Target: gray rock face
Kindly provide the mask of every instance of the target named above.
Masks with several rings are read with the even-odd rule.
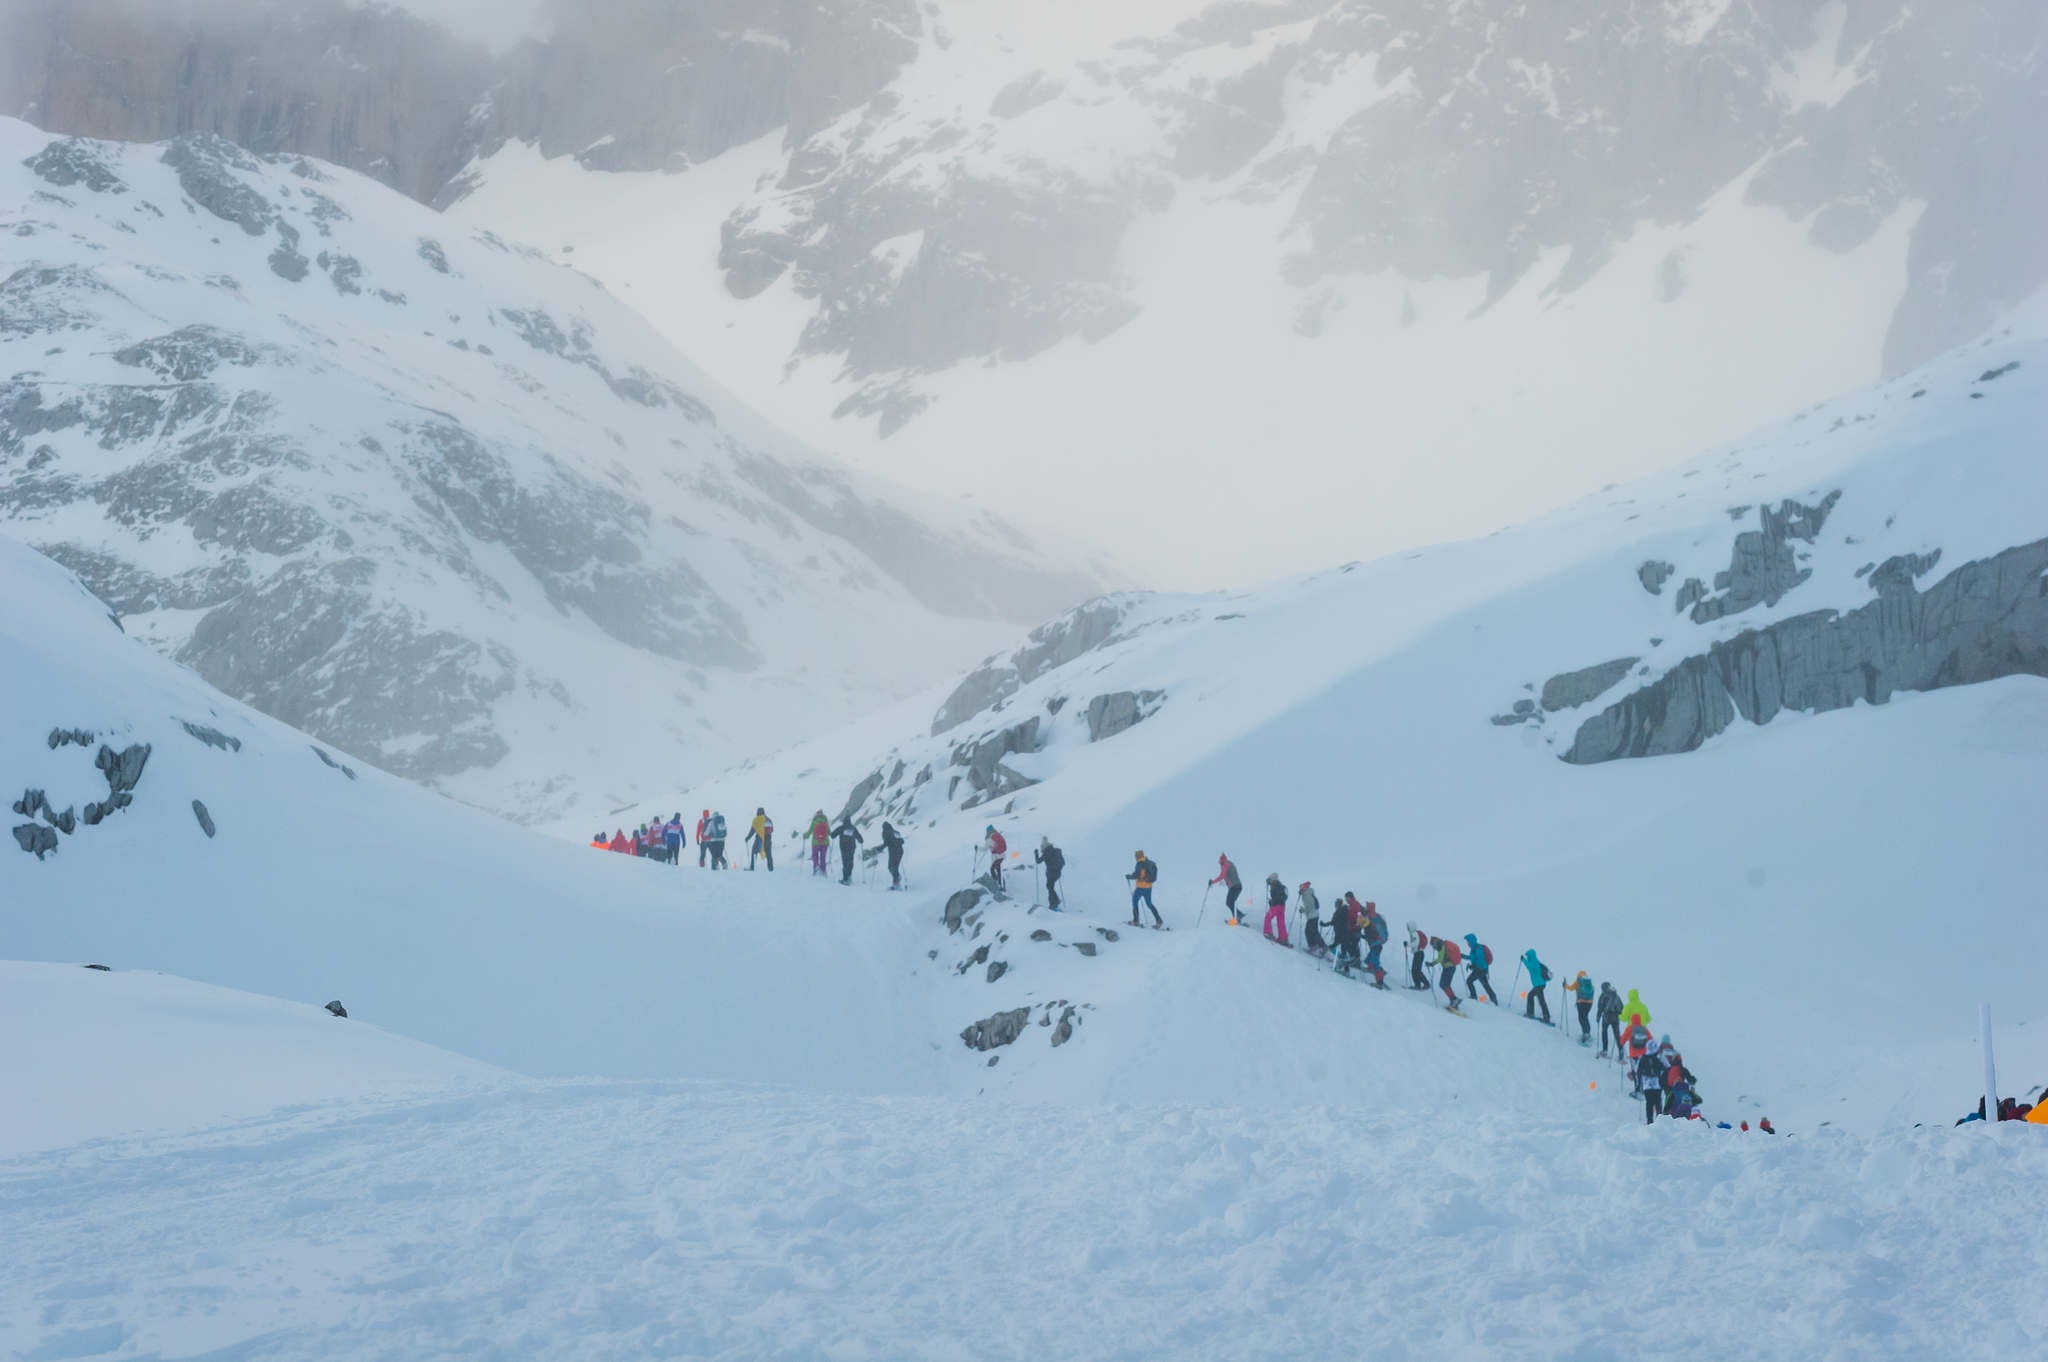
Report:
[[[191,803],[192,809],[196,820],[207,838],[212,840],[216,835],[216,827],[208,809],[203,802],[195,798]]]
[[[1072,1037],[1077,1016],[1077,1011],[1071,1004],[1064,1007],[1058,1022],[1055,1024],[1050,1040],[1050,1045],[1056,1048],[1062,1046]]]
[[[1812,508],[1788,499],[1775,508],[1764,506],[1756,508],[1762,528],[1741,533],[1735,539],[1729,569],[1715,575],[1714,595],[1681,591],[1679,609],[1689,608],[1694,623],[1704,623],[1744,611],[1759,604],[1773,605],[1810,576],[1810,571],[1799,566],[1793,542],[1812,543],[1841,494],[1835,490]]]
[[[979,906],[984,895],[982,889],[968,888],[954,892],[948,899],[943,909],[943,920],[949,933],[956,933],[960,930],[967,914]]]
[[[1620,681],[1640,659],[1634,656],[1609,661],[1573,672],[1554,676],[1545,682],[1541,697],[1543,709],[1551,713],[1588,704]],[[1522,707],[1526,702],[1517,702],[1517,713],[1527,713]]]
[[[1958,568],[1923,592],[1914,583],[1915,566],[1932,558],[1891,559],[1869,577],[1878,598],[1849,612],[1815,611],[1740,634],[1686,661],[1582,724],[1564,760],[1580,764],[1693,751],[1740,717],[1761,725],[1786,708],[1815,712],[1886,702],[1894,692],[1931,690],[2023,674],[2048,677],[2048,540],[2040,540]]]
[[[40,861],[48,854],[57,850],[58,844],[57,834],[50,828],[34,823],[16,825],[12,830],[14,838],[22,851],[32,854]]]
[[[1129,607],[1128,602],[1110,596],[1082,604],[1061,617],[1034,630],[1023,645],[1006,659],[993,659],[963,679],[936,714],[931,731],[934,737],[993,707],[1045,673],[1066,664],[1113,641]]]
[[[340,1000],[332,1000],[325,1005],[325,1010],[336,1018],[345,1019],[350,1015]]]
[[[1099,695],[1090,700],[1085,713],[1090,742],[1100,741],[1121,733],[1155,713],[1164,699],[1164,693],[1156,690],[1122,691]]]
[[[1660,595],[1664,585],[1675,572],[1675,565],[1657,560],[1646,560],[1637,567],[1638,578],[1645,590],[1653,595]]]
[[[962,808],[973,807],[1037,783],[1006,765],[1003,759],[1012,755],[1034,752],[1040,748],[1040,717],[1034,717],[977,741],[959,746],[953,752],[952,765],[962,770],[974,793],[963,803]]]
[[[961,1039],[971,1049],[985,1052],[1012,1044],[1022,1033],[1029,1019],[1030,1008],[1018,1008],[996,1013],[963,1029]]]
[[[1007,962],[998,960],[989,962],[986,972],[985,979],[987,983],[995,983],[1006,974],[1009,968]]]

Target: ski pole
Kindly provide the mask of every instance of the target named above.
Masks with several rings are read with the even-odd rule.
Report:
[[[1214,885],[1211,883],[1205,887],[1203,902],[1200,911],[1198,912],[1197,929],[1201,924],[1206,912],[1206,904],[1213,889]]]

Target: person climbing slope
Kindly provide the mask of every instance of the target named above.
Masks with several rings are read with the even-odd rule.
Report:
[[[1535,1010],[1540,1005],[1543,1014],[1541,1020],[1546,1025],[1554,1024],[1548,1007],[1546,989],[1552,973],[1539,959],[1534,948],[1526,950],[1521,962],[1528,974],[1530,984],[1525,1003],[1525,1018],[1535,1019]]]
[[[1131,900],[1132,916],[1130,922],[1132,926],[1142,926],[1138,909],[1141,903],[1152,912],[1155,926],[1163,926],[1163,920],[1153,900],[1153,891],[1158,872],[1156,864],[1149,859],[1141,849],[1135,853],[1135,870],[1125,877],[1133,884]]]
[[[831,836],[831,823],[820,808],[815,812],[808,829],[812,871],[815,877],[828,875],[827,862],[827,850]]]
[[[1049,837],[1042,836],[1040,844],[1034,853],[1034,860],[1043,867],[1049,909],[1056,912],[1062,911],[1058,885],[1064,870],[1065,862],[1063,852],[1049,841]]]
[[[1219,874],[1207,883],[1211,886],[1221,883],[1226,886],[1225,909],[1226,922],[1230,925],[1239,925],[1240,919],[1237,909],[1237,903],[1242,890],[1242,886],[1238,871],[1226,854],[1219,854]]]
[[[1410,952],[1411,982],[1409,986],[1412,990],[1426,991],[1429,987],[1425,971],[1425,954],[1431,939],[1410,920],[1406,925],[1407,934],[1406,943]]]
[[[609,844],[610,851],[617,853],[629,853],[631,849],[630,843],[624,833],[623,829],[617,829]]]
[[[1461,949],[1454,941],[1438,938],[1430,938],[1436,950],[1435,962],[1440,971],[1438,986],[1447,999],[1448,1011],[1462,1011],[1453,988],[1453,982],[1462,957]]]
[[[1336,970],[1348,977],[1353,967],[1360,964],[1360,924],[1348,895],[1333,902],[1333,916],[1328,922],[1335,945]]]
[[[1669,1043],[1667,1038],[1660,1046],[1646,1052],[1636,1064],[1636,1088],[1645,1101],[1646,1123],[1653,1123],[1660,1113],[1668,1064],[1661,1052]]]
[[[1308,906],[1314,901],[1311,894],[1309,902],[1304,904],[1305,918],[1303,929],[1304,947],[1312,956],[1319,959],[1326,958],[1330,949],[1323,935],[1323,923],[1319,915],[1319,908]],[[1344,901],[1340,899],[1336,906],[1341,911]]]
[[[1006,840],[1003,834],[991,823],[986,827],[984,847],[991,859],[988,875],[999,889],[1003,886],[1004,859],[1007,852]]]
[[[766,815],[764,806],[759,806],[749,828],[749,847],[750,853],[748,870],[753,871],[757,858],[765,858],[767,871],[773,872],[773,846],[774,826],[772,820]]]
[[[901,868],[905,846],[904,840],[891,821],[884,820],[881,833],[882,844],[887,858],[887,866],[891,879],[890,890],[900,890],[902,886]]]
[[[1620,1019],[1623,1001],[1610,982],[1602,981],[1598,999],[1598,1014],[1600,1029],[1600,1041],[1599,1056],[1605,1059],[1609,1054],[1610,1033],[1613,1041],[1613,1053],[1620,1054]]]
[[[1652,1020],[1649,1010],[1639,997],[1638,989],[1630,989],[1621,1011],[1621,1017],[1624,1025],[1631,1021],[1639,1022],[1647,1028]]]
[[[709,855],[709,845],[710,811],[704,808],[701,813],[695,829],[695,838],[699,853],[699,863],[701,869],[705,866]]]
[[[1483,988],[1492,1005],[1498,1006],[1498,998],[1490,983],[1490,969],[1493,959],[1491,949],[1478,941],[1475,933],[1467,933],[1465,937],[1467,948],[1467,968],[1466,983],[1469,999],[1476,1000],[1479,989]]]
[[[842,885],[850,885],[856,848],[864,839],[849,817],[843,815],[837,828],[833,830],[833,836],[837,839],[842,863]]]
[[[1286,921],[1287,911],[1287,892],[1277,873],[1271,873],[1267,878],[1266,885],[1269,906],[1263,922],[1263,935],[1270,940],[1275,940],[1284,945],[1289,944]]]
[[[1386,973],[1381,960],[1381,952],[1390,935],[1390,929],[1384,918],[1379,915],[1375,903],[1368,900],[1361,906],[1353,893],[1346,891],[1345,900],[1358,916],[1363,938],[1368,948],[1364,963],[1365,967],[1373,976],[1374,986],[1383,990],[1387,988],[1384,982]]]
[[[1632,1082],[1632,1091],[1640,1095],[1639,1065],[1650,1047],[1652,1039],[1648,1026],[1636,1020],[1628,1020],[1620,1032],[1617,1049],[1626,1056],[1626,1061]]]
[[[1568,990],[1574,1002],[1581,1033],[1579,1044],[1583,1046],[1592,1044],[1591,1012],[1595,998],[1594,986],[1586,971],[1580,970]]]
[[[721,811],[714,811],[710,817],[710,834],[711,868],[715,870],[725,870],[730,868],[726,854],[726,845],[728,834],[727,820]]]

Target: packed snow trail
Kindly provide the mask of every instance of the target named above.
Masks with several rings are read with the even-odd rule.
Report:
[[[1353,1108],[1023,1107],[932,1099],[866,1099],[709,1084],[559,1083],[367,1111],[291,1116],[173,1139],[103,1143],[0,1163],[0,1228],[11,1262],[0,1296],[0,1351],[31,1357],[228,1355],[246,1359],[438,1358],[501,1347],[524,1357],[1198,1359],[1461,1356],[1479,1348],[1528,1358],[1617,1359],[1656,1352],[1807,1361],[2022,1355],[2048,1326],[2043,1239],[2032,1213],[2013,1214],[2048,1175],[2048,1142],[2035,1127],[1781,1138],[1673,1124],[1614,1129],[1604,1112],[1566,1111],[1544,1125],[1495,1114],[1482,1096],[1426,1119]]]

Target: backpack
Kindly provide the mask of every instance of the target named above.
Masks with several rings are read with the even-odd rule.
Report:
[[[724,814],[714,814],[711,820],[710,834],[711,840],[724,840],[727,835],[727,827]]]
[[[1489,946],[1482,943],[1477,948],[1479,957],[1478,962],[1482,969],[1489,969],[1493,963],[1494,956]]]
[[[993,831],[989,837],[989,848],[992,854],[997,857],[1003,856],[1007,850],[1006,840],[999,831]]]
[[[1444,959],[1446,964],[1454,967],[1462,962],[1462,953],[1455,942],[1446,940],[1444,944]]]

